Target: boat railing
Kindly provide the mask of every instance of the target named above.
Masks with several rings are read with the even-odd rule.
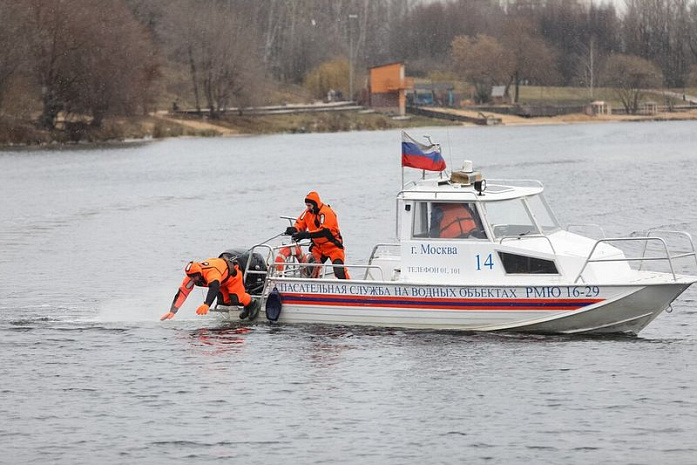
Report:
[[[587,267],[591,263],[620,262],[636,262],[665,261],[668,263],[673,280],[677,281],[673,260],[693,256],[697,262],[697,256],[694,251],[694,246],[692,246],[693,252],[689,253],[681,253],[672,255],[669,249],[667,242],[661,237],[655,237],[648,236],[644,237],[605,238],[596,241],[579,272],[573,282],[575,283],[579,281]],[[604,243],[608,244],[613,243],[630,243],[633,242],[643,242],[644,250],[641,256],[637,257],[607,258],[592,258],[599,245]],[[646,257],[646,250],[649,243],[654,243],[658,245],[663,254],[662,256],[654,257]]]
[[[535,187],[544,188],[544,185],[539,180],[527,179],[486,179],[488,185],[498,185],[514,187]]]
[[[604,238],[608,237],[607,236],[604,230],[600,225],[592,223],[588,223],[590,224],[568,224],[565,231],[572,232],[572,229],[592,228],[596,229],[600,232],[601,236],[600,237],[604,239]]]
[[[368,260],[368,266],[372,266],[373,261],[375,258],[377,253],[379,249],[397,248],[401,247],[399,243],[377,243],[373,248]],[[363,280],[367,280],[368,278],[369,269],[366,268]]]
[[[275,257],[274,247],[273,247],[266,243],[261,243],[250,248],[250,257],[247,261],[244,272],[244,276],[253,275],[259,275],[264,276],[264,282],[261,293],[262,299],[267,295],[268,276],[269,272],[269,263],[273,264]],[[266,255],[265,262],[266,266],[266,270],[259,270],[249,269],[253,260],[254,253],[259,253],[258,249],[264,250]],[[261,254],[263,258],[263,254]]]
[[[368,260],[368,263],[371,264],[376,255],[377,251],[382,248],[398,248],[402,246],[398,243],[377,243],[373,248]]]
[[[544,186],[539,180],[529,179],[486,179],[487,185],[498,185],[508,187],[523,187],[544,188]],[[419,189],[415,191],[409,188],[418,185],[418,181],[411,181],[404,185],[402,189],[397,193],[397,198],[403,198],[405,193],[412,193],[417,192],[421,194],[425,193],[430,194],[443,194],[443,190],[431,189]],[[463,191],[457,194],[469,194],[476,198],[479,193]],[[440,184],[446,184],[449,182],[449,178],[444,178],[438,182]],[[450,194],[453,192],[447,192]]]
[[[283,277],[295,277],[308,278],[312,277],[312,279],[319,278],[323,279],[334,274],[333,269],[339,267],[345,268],[349,270],[365,270],[364,279],[368,279],[368,273],[371,271],[376,271],[380,281],[384,281],[384,277],[382,267],[375,265],[371,265],[355,264],[357,265],[348,264],[336,265],[330,262],[326,263],[296,263],[281,265],[277,265],[283,269],[279,270],[272,264],[273,269],[270,276]],[[315,273],[309,269],[320,269],[318,276],[313,276]],[[303,272],[304,268],[308,271]]]
[[[397,195],[397,199],[403,198],[405,193],[412,193],[417,192],[420,194],[432,194],[436,195],[436,196],[440,194],[451,195],[454,193],[450,191],[446,192],[442,190],[434,189],[420,189],[416,191],[406,189],[400,191]],[[468,195],[474,198],[478,198],[478,193],[471,191],[463,190],[457,192],[458,195],[462,194],[463,195]]]
[[[697,266],[697,254],[692,237],[690,234],[684,231],[672,230],[648,230],[645,237],[657,237],[656,234],[660,234],[666,236],[676,236],[684,238],[689,245],[689,251],[682,251],[672,256],[672,258],[679,259],[689,257],[693,257],[695,261],[695,265]],[[648,243],[644,242],[642,253],[642,258],[646,255],[648,247],[647,248]],[[639,269],[641,269],[643,262],[642,262]]]
[[[294,244],[287,244],[272,246],[265,243],[254,245],[250,250],[252,253],[256,252],[265,251],[260,255],[265,256],[267,271],[254,270],[249,268],[251,260],[248,261],[245,273],[255,274],[267,276],[294,277],[300,277],[318,274],[317,278],[324,278],[333,273],[333,269],[340,266],[349,270],[365,270],[363,274],[366,280],[370,271],[376,271],[380,280],[384,280],[384,274],[382,269],[379,265],[363,264],[351,264],[335,265],[331,262],[323,263],[306,263],[294,261],[275,262],[280,250],[289,247],[294,247]],[[307,244],[299,243],[298,246],[304,247],[303,251],[307,256]],[[266,295],[266,284],[269,281],[265,279],[265,285],[262,295]],[[310,271],[311,268],[320,268],[319,273]],[[379,245],[388,246],[393,244],[377,244]],[[302,272],[303,268],[307,271]]]

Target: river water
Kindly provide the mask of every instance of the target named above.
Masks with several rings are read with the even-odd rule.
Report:
[[[0,463],[231,463],[381,463],[521,463],[688,464],[697,461],[697,380],[696,289],[689,289],[674,303],[674,312],[662,315],[637,337],[592,338],[372,330],[354,328],[227,326],[212,316],[194,315],[203,295],[195,291],[174,320],[160,323],[182,278],[185,262],[215,256],[226,248],[251,245],[283,231],[288,224],[278,216],[300,214],[306,192],[314,189],[337,211],[350,262],[366,259],[374,243],[394,240],[394,196],[400,187],[400,133],[392,131],[206,139],[178,139],[116,147],[0,152]],[[609,237],[657,226],[697,233],[697,126],[693,121],[522,127],[413,129],[414,138],[427,133],[443,144],[446,161],[457,168],[467,158],[489,178],[541,179],[546,185],[547,197],[563,223],[600,223]]]

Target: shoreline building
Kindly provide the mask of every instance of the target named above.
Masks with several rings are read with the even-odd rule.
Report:
[[[404,62],[394,62],[369,68],[370,75],[369,80],[369,106],[378,111],[398,114],[400,116],[406,115],[406,90],[413,88],[413,79],[405,78],[405,67]]]

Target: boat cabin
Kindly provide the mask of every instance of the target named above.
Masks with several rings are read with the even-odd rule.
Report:
[[[369,264],[380,266],[384,280],[389,276],[394,280],[448,284],[458,283],[487,284],[509,282],[513,274],[518,282],[570,282],[580,272],[589,253],[595,244],[595,240],[563,230],[543,195],[544,186],[538,181],[524,180],[485,180],[480,173],[471,169],[471,162],[466,162],[463,170],[453,172],[449,178],[422,179],[404,188],[397,196],[397,235],[399,239],[399,253],[376,249]],[[614,264],[603,264],[602,269],[592,264],[585,267],[584,277],[588,278],[596,272],[601,272],[605,275],[619,268],[625,273],[629,265],[619,262]],[[608,244],[601,244],[595,253],[596,257],[621,258],[624,253]],[[372,271],[369,276],[381,280]]]

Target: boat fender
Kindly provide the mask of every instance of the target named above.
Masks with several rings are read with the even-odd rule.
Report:
[[[282,309],[282,303],[280,294],[277,288],[275,286],[267,297],[265,310],[267,319],[274,322],[278,320]]]

